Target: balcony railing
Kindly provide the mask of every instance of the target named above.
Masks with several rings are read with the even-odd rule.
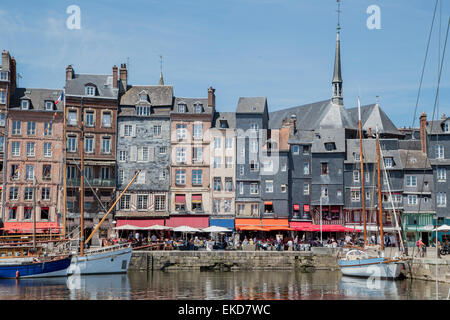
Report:
[[[115,187],[115,179],[104,179],[98,178],[88,179],[86,177],[84,183],[85,187],[90,185],[94,187]],[[67,179],[67,185],[70,186],[79,186],[80,184],[80,179],[78,178],[76,179]]]

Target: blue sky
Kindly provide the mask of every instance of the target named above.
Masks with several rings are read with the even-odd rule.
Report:
[[[29,1],[18,0],[4,2],[0,8],[0,27],[1,49],[9,50],[16,58],[21,79],[19,85],[34,88],[60,88],[64,87],[65,67],[70,63],[78,73],[110,74],[113,65],[129,61],[129,83],[134,84],[157,84],[159,77],[159,54],[163,55],[164,83],[173,85],[176,97],[206,97],[209,85],[216,88],[217,111],[235,111],[239,96],[267,96],[270,111],[313,102],[330,98],[336,34],[336,0],[234,0],[212,1],[151,0]],[[380,95],[380,104],[397,126],[411,126],[419,82],[435,0],[343,0],[341,19],[341,52],[344,86],[344,103],[347,108],[355,106],[359,94],[362,104],[375,103],[375,96]],[[438,19],[435,24],[418,111],[425,111],[431,119],[438,74]],[[439,113],[450,115],[449,47],[441,81]],[[367,15],[366,10],[369,5],[378,5],[381,10],[381,30],[369,30],[366,26]],[[66,8],[73,3],[81,8],[81,30],[68,30]],[[450,3],[442,1],[441,55],[450,9]]]

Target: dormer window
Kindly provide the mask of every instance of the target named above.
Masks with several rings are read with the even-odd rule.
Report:
[[[148,106],[137,106],[136,109],[136,114],[139,116],[148,116],[150,113],[150,107]]]
[[[360,154],[358,153],[354,153],[354,160],[356,161],[360,161],[361,159],[360,158]]]
[[[392,157],[388,157],[384,158],[384,164],[386,168],[392,168],[394,166],[394,162]]]
[[[21,109],[24,110],[28,110],[29,108],[29,100],[22,100],[21,103]]]
[[[185,113],[187,108],[186,105],[187,104],[180,104],[182,103],[178,104],[178,112],[181,113]]]
[[[95,86],[86,86],[85,91],[86,95],[89,96],[95,96],[95,92],[96,92]]]
[[[146,94],[140,94],[140,96],[139,97],[141,102],[145,102],[148,101],[147,96]]]
[[[8,80],[8,72],[4,71],[0,72],[0,80]]]
[[[195,104],[194,107],[194,112],[197,113],[201,113],[203,112],[203,108],[202,104]]]
[[[449,133],[450,133],[450,119],[448,122],[447,120],[444,124],[444,132]]]
[[[220,128],[228,128],[228,122],[225,120],[220,120]]]
[[[251,129],[254,130],[258,130],[259,127],[257,123],[252,123],[250,126]]]
[[[53,102],[50,101],[46,101],[45,104],[45,110],[49,111],[53,110]]]
[[[330,142],[323,144],[325,145],[325,149],[328,151],[331,151],[336,150],[336,146],[334,142]]]

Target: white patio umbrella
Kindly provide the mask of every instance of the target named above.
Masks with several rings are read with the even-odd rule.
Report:
[[[173,228],[171,227],[159,225],[151,225],[153,226],[145,227],[145,230],[172,230]]]
[[[180,227],[173,228],[174,233],[175,232],[190,233],[201,232],[201,230],[187,226],[178,226]]]
[[[211,227],[204,228],[203,227],[202,232],[219,233],[217,232],[231,232],[233,231],[229,229],[224,227],[216,226],[209,226]]]
[[[142,230],[143,228],[144,227],[140,227],[131,225],[126,224],[128,225],[124,225],[117,227],[112,228],[115,230]]]
[[[448,231],[450,230],[450,226],[444,224],[444,225],[441,226],[437,228],[433,229],[433,231]]]

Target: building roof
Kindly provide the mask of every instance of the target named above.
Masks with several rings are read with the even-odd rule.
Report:
[[[66,80],[65,94],[68,96],[83,96],[87,97],[92,98],[92,96],[86,96],[85,87],[90,84],[96,86],[96,94],[93,98],[103,98],[118,99],[118,88],[113,88],[113,75],[103,75],[83,74],[79,74],[75,73],[72,79]]]
[[[228,126],[225,128],[236,128],[236,116],[234,112],[216,112],[215,115],[213,122],[213,127],[218,128],[222,128],[222,124]]]
[[[427,125],[426,128],[428,134],[436,135],[439,134],[450,134],[450,132],[445,132],[444,129],[444,124],[446,121],[450,121],[450,119],[449,117],[445,117],[445,119],[443,119],[427,121]]]
[[[404,169],[430,169],[431,171],[431,165],[426,153],[424,153],[420,150],[416,150],[400,149],[399,152],[400,156],[403,166]]]
[[[21,110],[21,101],[25,99],[31,100],[28,111],[49,111],[47,112],[63,111],[63,103],[62,101],[55,105],[54,103],[59,97],[62,91],[61,89],[43,89],[21,88],[16,88],[15,92],[14,92],[10,106],[10,109],[15,110]],[[49,101],[53,102],[53,110],[45,110],[45,102]]]
[[[412,139],[408,140],[399,140],[399,149],[414,150],[420,150],[422,149],[422,145],[420,140]]]
[[[314,138],[312,145],[311,151],[314,153],[341,153],[345,152],[346,148],[345,143],[346,142],[345,137],[345,130],[341,129],[321,129],[315,131]],[[330,144],[332,148],[328,149],[326,144]]]
[[[196,114],[194,109],[194,105],[197,104],[201,104],[203,108],[202,110],[203,110],[202,114],[212,114],[213,112],[213,108],[209,106],[208,105],[208,99],[206,98],[193,98],[175,97],[173,110],[172,110],[171,114],[181,114],[185,113],[192,114]],[[185,104],[187,108],[186,112],[178,112],[178,105],[180,104]]]
[[[387,157],[393,157],[394,165],[392,169],[403,169],[403,164],[401,160],[398,148],[398,144],[399,140],[395,139],[380,139],[380,144],[382,151],[382,156],[386,158]],[[377,163],[376,139],[363,139],[363,147],[364,163]],[[359,163],[361,160],[355,160],[354,154],[360,154],[360,143],[359,139],[347,139],[347,154],[345,163]]]
[[[236,111],[236,113],[263,113],[267,112],[267,98],[265,97],[240,97],[238,103]]]
[[[120,104],[123,105],[133,106],[139,104],[140,100],[140,94],[146,94],[148,99],[147,103],[148,103],[152,106],[171,106],[173,101],[173,86],[157,85],[152,86],[130,86],[126,92],[122,96],[120,100]]]

